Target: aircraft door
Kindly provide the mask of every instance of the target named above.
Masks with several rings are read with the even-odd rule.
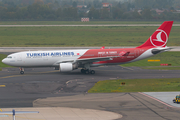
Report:
[[[139,55],[139,50],[135,50],[135,57],[138,57]]]

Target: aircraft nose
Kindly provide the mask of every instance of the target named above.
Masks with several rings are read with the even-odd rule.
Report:
[[[6,58],[5,57],[2,61],[2,63],[6,64],[7,62]]]

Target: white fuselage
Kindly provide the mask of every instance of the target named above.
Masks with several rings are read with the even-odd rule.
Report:
[[[8,55],[8,57],[4,59],[3,60],[2,62],[9,65],[19,67],[55,67],[60,65],[58,64],[64,61],[68,61],[73,62],[86,52],[89,49],[85,49],[83,50],[62,50],[44,51],[30,51],[20,52]]]

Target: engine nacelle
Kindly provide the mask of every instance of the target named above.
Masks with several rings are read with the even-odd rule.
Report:
[[[67,63],[60,63],[59,67],[59,71],[62,72],[68,72],[78,68],[77,64]]]

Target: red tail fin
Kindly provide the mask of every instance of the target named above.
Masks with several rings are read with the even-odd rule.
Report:
[[[171,29],[173,22],[174,21],[165,21],[150,37],[145,43],[138,47],[136,48],[149,47],[165,47],[167,43]]]

